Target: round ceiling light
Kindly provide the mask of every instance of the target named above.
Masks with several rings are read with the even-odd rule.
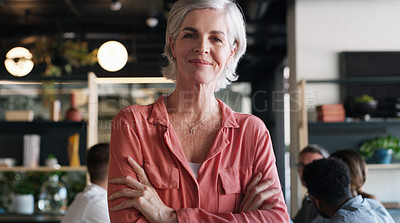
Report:
[[[10,50],[6,55],[6,59],[4,62],[7,71],[14,76],[21,77],[25,76],[31,72],[34,66],[34,64],[32,60],[32,55],[29,51],[29,50],[23,47],[15,47]]]
[[[159,21],[158,20],[156,17],[148,17],[146,20],[146,24],[151,28],[153,28],[157,26]]]
[[[113,72],[118,71],[123,68],[126,64],[128,59],[128,54],[126,49],[123,44],[120,43],[116,41],[109,41],[102,44],[99,49],[98,52],[97,56],[98,62],[102,68],[108,71]]]

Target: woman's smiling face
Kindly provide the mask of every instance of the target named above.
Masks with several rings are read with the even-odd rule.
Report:
[[[178,78],[190,79],[195,83],[210,83],[217,80],[217,77],[221,74],[228,62],[234,54],[235,50],[230,48],[230,44],[228,38],[228,32],[224,14],[223,11],[211,9],[201,9],[191,11],[186,15],[181,25],[176,41],[171,43],[172,54],[176,59],[178,70]]]

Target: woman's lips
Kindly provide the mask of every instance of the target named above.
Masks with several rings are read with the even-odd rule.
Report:
[[[213,64],[205,60],[197,59],[193,59],[189,60],[190,63],[194,63],[200,65],[211,65]]]

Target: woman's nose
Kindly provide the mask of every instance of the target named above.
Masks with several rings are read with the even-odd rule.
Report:
[[[208,54],[210,49],[209,48],[209,44],[208,46],[207,40],[199,39],[195,48],[195,52],[202,54],[204,54],[202,53]]]

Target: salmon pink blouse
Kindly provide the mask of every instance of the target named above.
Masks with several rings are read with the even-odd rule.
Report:
[[[238,208],[247,186],[257,173],[261,172],[264,180],[270,178],[275,178],[274,188],[281,188],[277,172],[271,139],[268,130],[262,121],[253,115],[243,114],[235,112],[222,102],[218,101],[222,109],[222,124],[210,149],[204,161],[199,168],[198,177],[196,178],[185,156],[172,126],[168,119],[168,115],[164,102],[164,95],[153,104],[145,106],[136,105],[130,106],[120,111],[113,119],[111,136],[109,166],[109,178],[129,175],[137,179],[136,175],[127,162],[127,157],[130,156],[135,159],[138,164],[143,167],[149,179],[164,203],[175,210],[179,222],[271,222],[275,223],[290,222],[283,196],[282,191],[265,202],[269,203],[278,198],[279,202],[271,210],[258,210],[238,213]],[[132,208],[116,212],[110,211],[111,222],[149,222],[137,209]],[[122,185],[108,184],[108,191],[109,195],[127,186]],[[119,204],[124,199],[109,201],[109,208]]]

